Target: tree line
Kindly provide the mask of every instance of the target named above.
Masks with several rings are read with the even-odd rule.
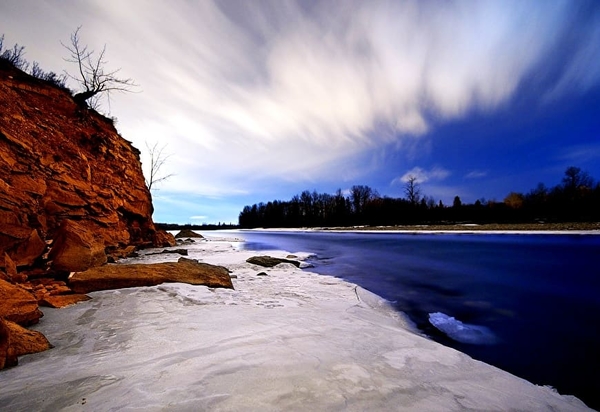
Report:
[[[373,226],[385,226],[427,224],[449,224],[459,222],[480,223],[578,222],[600,221],[600,184],[578,167],[568,167],[560,184],[550,188],[541,183],[527,193],[510,192],[502,202],[481,199],[471,204],[464,204],[459,196],[455,197],[452,205],[446,205],[428,196],[422,196],[420,186],[416,177],[410,175],[405,183],[404,192],[407,197],[399,198],[380,196],[375,189],[362,185],[352,186],[346,196],[340,189],[335,194],[319,193],[307,190],[287,201],[275,200],[244,207],[239,216],[239,224],[241,228],[274,227],[282,227],[293,228],[297,227],[348,226],[364,225]]]

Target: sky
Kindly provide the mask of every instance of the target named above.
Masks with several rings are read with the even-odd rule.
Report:
[[[405,181],[410,174],[417,177],[423,194],[450,205],[455,195],[469,203],[481,199],[502,201],[510,191],[527,193],[541,182],[550,187],[560,183],[566,167],[577,166],[600,181],[600,2],[592,0],[394,1],[275,1],[41,0],[7,0],[0,2],[0,33],[5,33],[5,46],[25,45],[25,58],[46,70],[75,72],[62,45],[79,25],[81,41],[98,52],[106,45],[107,69],[121,69],[119,75],[136,81],[135,93],[114,93],[102,103],[102,111],[117,118],[116,126],[121,135],[142,151],[142,162],[146,174],[150,164],[148,146],[158,145],[168,157],[160,172],[174,175],[153,188],[154,221],[174,223],[235,223],[243,206],[273,200],[287,200],[305,190],[330,193],[357,185],[369,185],[383,196],[404,197]]]

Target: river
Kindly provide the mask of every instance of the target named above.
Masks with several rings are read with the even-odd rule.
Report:
[[[576,395],[594,409],[600,408],[600,333],[598,318],[600,314],[600,271],[598,265],[600,254],[600,235],[472,234],[415,234],[393,233],[239,231],[234,233],[246,240],[242,247],[251,250],[281,249],[314,253],[311,271],[336,276],[357,284],[391,301],[397,309],[407,314],[425,334],[439,342],[540,385],[552,385],[562,394]]]

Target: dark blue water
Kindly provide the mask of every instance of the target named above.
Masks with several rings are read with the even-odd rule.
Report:
[[[396,307],[410,316],[417,326],[433,339],[540,385],[551,385],[561,393],[576,395],[592,407],[600,409],[600,236],[563,235],[422,234],[295,232],[244,232],[238,233],[247,240],[244,247],[250,250],[280,249],[316,253],[311,271],[344,278],[394,302]],[[488,328],[494,337],[494,344],[465,344],[452,339],[428,323],[429,313],[441,312],[463,322]]]

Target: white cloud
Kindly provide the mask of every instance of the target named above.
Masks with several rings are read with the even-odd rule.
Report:
[[[190,216],[189,219],[194,220],[198,220],[202,221],[207,219],[208,218],[207,216],[199,215],[197,216]]]
[[[445,179],[450,175],[449,171],[443,168],[439,167],[435,167],[429,170],[426,170],[420,167],[415,167],[408,171],[403,175],[396,178],[392,181],[392,185],[395,184],[400,184],[408,182],[411,177],[416,178],[416,182],[421,184],[430,181],[441,181]]]
[[[489,174],[488,173],[487,171],[477,170],[473,170],[466,174],[465,177],[467,179],[476,179],[485,177]]]
[[[323,2],[149,2],[138,0],[89,2],[40,0],[35,7],[0,4],[0,23],[6,32],[24,37],[12,40],[27,45],[28,58],[58,72],[63,65],[59,40],[65,41],[76,26],[82,24],[81,38],[98,51],[106,43],[110,69],[122,67],[122,76],[134,78],[144,93],[113,96],[111,109],[119,118],[118,129],[140,149],[146,141],[166,143],[172,156],[166,172],[176,174],[160,187],[170,191],[215,196],[246,193],[260,188],[268,178],[286,181],[341,180],[349,172],[338,166],[366,151],[382,147],[411,148],[441,121],[465,117],[471,111],[494,109],[506,103],[529,75],[561,60],[553,54],[562,37],[576,29],[580,39],[551,87],[553,95],[588,88],[598,83],[600,70],[586,70],[587,65],[600,63],[598,26],[592,18],[582,27],[573,26],[573,3],[566,1],[524,2],[520,0],[434,3],[413,0]],[[428,180],[443,179],[445,170],[422,171],[419,178]]]

